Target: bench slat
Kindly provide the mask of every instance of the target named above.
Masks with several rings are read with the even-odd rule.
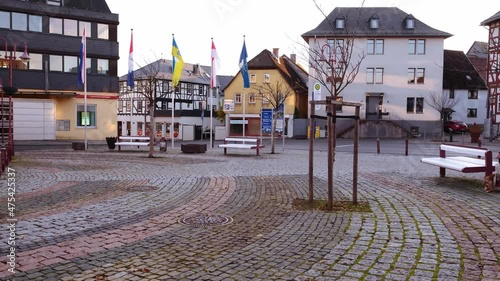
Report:
[[[115,145],[122,146],[127,146],[125,145],[134,146],[145,146],[149,145],[149,142],[145,143],[147,142],[116,142]]]
[[[488,150],[485,148],[477,148],[467,147],[448,145],[443,144],[439,146],[441,150],[443,150],[457,153],[461,154],[465,154],[475,156],[484,156],[485,154]]]

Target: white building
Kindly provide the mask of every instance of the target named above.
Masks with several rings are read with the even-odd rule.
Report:
[[[443,89],[443,51],[444,39],[452,35],[435,29],[397,8],[336,8],[314,29],[301,35],[308,43],[312,55],[310,61],[321,61],[321,55],[334,58],[333,67],[341,69],[344,54],[346,49],[352,48],[352,54],[349,66],[360,62],[359,71],[352,83],[340,92],[338,98],[345,101],[362,102],[361,115],[364,124],[372,123],[383,124],[380,120],[389,120],[408,132],[413,129],[421,132],[437,133],[441,130],[439,124],[440,114],[425,103],[431,93],[441,93]],[[321,100],[330,95],[326,88],[332,86],[329,82],[321,86]],[[354,108],[343,108],[339,115],[353,115]],[[348,122],[339,119],[337,125],[340,129],[349,127]],[[314,85],[320,80],[310,78],[309,88],[314,90]],[[364,137],[379,136],[378,128],[376,133],[365,132]],[[315,76],[315,68],[310,68],[309,73]],[[324,105],[319,114],[325,114]],[[339,74],[335,68],[334,76]],[[346,73],[350,72],[350,66]]]

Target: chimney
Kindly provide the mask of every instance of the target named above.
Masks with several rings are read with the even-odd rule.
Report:
[[[193,67],[193,72],[195,75],[199,75],[200,73],[200,65],[198,64],[194,64]]]
[[[295,64],[296,64],[296,54],[291,54],[290,57],[291,61]]]
[[[279,48],[273,48],[273,53],[277,59],[278,57],[279,59]]]

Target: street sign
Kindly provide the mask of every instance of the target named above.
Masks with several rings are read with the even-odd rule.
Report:
[[[273,109],[269,109],[263,108],[261,113],[262,123],[262,133],[267,134],[271,134],[272,130],[272,121]]]
[[[317,101],[321,100],[321,85],[319,83],[315,83],[314,86],[313,94],[312,99],[313,101]],[[321,105],[315,105],[315,110],[319,110],[321,109]]]
[[[226,112],[234,112],[235,106],[234,104],[234,100],[231,100],[228,99],[224,100],[224,106],[223,111]]]

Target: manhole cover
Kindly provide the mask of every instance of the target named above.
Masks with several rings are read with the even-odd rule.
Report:
[[[179,223],[196,227],[197,227],[220,226],[229,224],[233,222],[233,218],[230,217],[225,215],[209,214],[198,214],[193,216],[192,216],[180,219],[179,218]]]
[[[146,186],[127,186],[122,189],[129,192],[147,192],[159,190],[159,187],[152,186],[148,186],[144,185]]]

